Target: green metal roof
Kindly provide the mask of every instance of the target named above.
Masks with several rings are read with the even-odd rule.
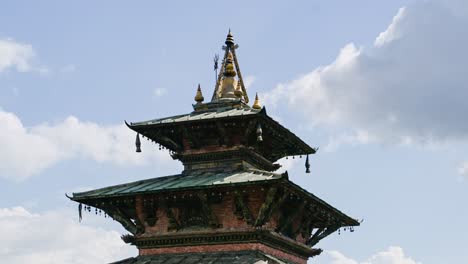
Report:
[[[142,256],[127,259],[112,263],[110,264],[151,264],[155,263],[162,264],[188,264],[201,263],[224,264],[249,264],[260,263],[283,264],[288,264],[289,262],[279,259],[259,251],[240,251],[236,252],[220,251],[222,252],[198,253],[189,253],[165,254]]]
[[[190,189],[198,189],[217,186],[222,186],[251,184],[265,182],[273,182],[283,180],[290,186],[302,193],[314,201],[323,208],[326,208],[340,217],[351,226],[360,224],[358,222],[311,193],[290,181],[289,182],[287,173],[281,174],[252,169],[248,171],[224,172],[207,172],[190,175],[181,174],[155,178],[102,188],[84,192],[74,193],[71,199],[80,202],[91,199],[114,197],[118,197],[145,193],[152,194],[160,192],[167,191]]]
[[[254,109],[250,108],[251,109],[241,108],[240,109],[234,108],[218,108],[213,111],[208,111],[200,112],[196,111],[188,114],[180,115],[169,117],[139,122],[131,123],[130,126],[154,125],[171,123],[186,122],[194,121],[199,120],[204,120],[220,118],[229,117],[245,116],[258,114],[261,110]]]
[[[264,171],[254,170],[247,171],[227,172],[207,172],[194,175],[188,175],[182,174],[155,178],[144,180],[118,185],[103,188],[85,192],[73,193],[73,199],[75,200],[117,196],[123,196],[138,193],[153,193],[161,191],[177,189],[198,188],[202,187],[227,185],[232,184],[241,184],[245,183],[278,180],[287,177],[283,174],[278,174]]]

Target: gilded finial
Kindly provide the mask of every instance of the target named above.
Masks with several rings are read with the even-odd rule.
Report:
[[[236,76],[236,73],[234,69],[233,58],[232,54],[230,51],[227,56],[226,63],[223,75],[227,77],[232,77]]]
[[[229,46],[234,44],[234,40],[232,34],[231,35],[231,31],[230,28],[226,39],[225,44]]]
[[[256,95],[254,103],[252,107],[252,108],[257,109],[261,109],[261,107],[258,96],[258,93],[256,93]]]
[[[203,97],[200,85],[199,83],[198,87],[195,98],[194,98],[197,103],[202,103],[204,101],[204,97]]]
[[[239,97],[240,99],[243,95],[243,91],[242,90],[240,80],[237,84],[237,86],[235,92],[234,91],[235,96]]]

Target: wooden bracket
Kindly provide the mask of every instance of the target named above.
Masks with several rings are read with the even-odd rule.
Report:
[[[253,131],[257,122],[255,119],[253,119],[248,122],[244,135],[242,139],[244,142],[244,144],[248,145],[248,142],[249,136]]]
[[[264,223],[268,221],[273,214],[283,203],[289,194],[285,190],[281,197],[277,198],[277,193],[278,195],[279,191],[277,187],[270,187],[267,194],[266,198],[259,211],[258,216],[255,222],[254,226],[260,226],[264,225]]]
[[[113,208],[106,208],[105,212],[113,219],[118,222],[128,231],[132,234],[134,235],[138,233],[139,229],[136,224],[132,221],[130,217],[126,216],[124,212],[120,209],[116,207],[111,207]]]
[[[183,135],[188,141],[190,145],[190,148],[196,148],[194,149],[200,148],[201,144],[199,140],[190,132],[192,131],[191,129],[187,129],[185,126],[181,126],[182,133]]]
[[[292,213],[285,217],[285,218],[278,227],[277,229],[279,232],[284,234],[285,233],[287,229],[291,227],[291,225],[295,219],[304,212],[303,208],[304,209],[307,203],[307,201],[303,201],[298,207],[294,209],[293,213]],[[293,238],[297,235],[297,231],[300,229],[300,225],[290,234],[294,237]]]
[[[229,143],[229,137],[228,137],[226,129],[223,124],[219,121],[217,121],[216,124],[218,131],[220,135],[220,139],[221,139],[220,145],[228,145]]]
[[[235,194],[235,200],[236,206],[238,206],[241,210],[242,214],[242,218],[250,225],[254,224],[253,223],[253,217],[251,212],[247,205],[244,201],[244,199],[238,191],[236,191]]]
[[[217,228],[220,226],[217,219],[215,215],[212,211],[206,194],[201,193],[198,196],[201,202],[203,213],[207,218],[208,220],[208,225],[213,228]]]
[[[320,228],[307,240],[306,244],[311,247],[315,245],[322,239],[339,229],[339,226],[332,226],[328,227],[324,227]]]

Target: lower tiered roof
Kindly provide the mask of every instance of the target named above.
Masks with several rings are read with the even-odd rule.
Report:
[[[196,253],[168,254],[144,256],[140,256],[119,261],[110,264],[184,264],[206,263],[215,264],[244,264],[248,263],[251,264],[258,263],[281,264],[288,264],[288,262],[263,253],[259,251],[247,251],[229,252]]]
[[[269,185],[279,183],[285,188],[309,201],[312,204],[323,212],[329,217],[333,218],[335,223],[341,226],[355,226],[359,225],[358,221],[348,216],[316,196],[289,180],[287,172],[281,174],[253,169],[248,170],[243,170],[223,172],[224,171],[200,171],[187,174],[181,174],[154,178],[127,183],[93,190],[85,192],[73,193],[72,200],[85,204],[96,206],[96,201],[103,201],[107,199],[116,199],[128,197],[132,198],[137,195],[155,195],[153,194],[193,190],[214,189],[225,187],[231,187],[236,188],[240,186],[257,185]]]

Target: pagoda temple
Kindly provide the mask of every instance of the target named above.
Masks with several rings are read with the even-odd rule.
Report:
[[[141,122],[126,123],[128,127],[136,133],[136,152],[141,152],[141,140],[147,139],[167,150],[173,159],[180,160],[185,168],[180,174],[153,178],[73,194],[70,199],[78,203],[80,221],[84,210],[102,213],[121,224],[129,233],[122,236],[123,241],[137,247],[139,252],[138,256],[116,262],[121,264],[154,263],[306,263],[309,258],[320,254],[322,250],[315,247],[320,240],[340,229],[352,230],[360,223],[289,180],[287,172],[275,173],[281,167],[276,161],[287,156],[304,157],[306,172],[310,172],[309,156],[317,151],[268,115],[266,109],[261,104],[257,95],[251,104],[242,76],[236,53],[237,46],[230,31],[223,47],[224,52],[211,101],[206,100],[199,85],[196,91],[195,102],[191,113]]]

